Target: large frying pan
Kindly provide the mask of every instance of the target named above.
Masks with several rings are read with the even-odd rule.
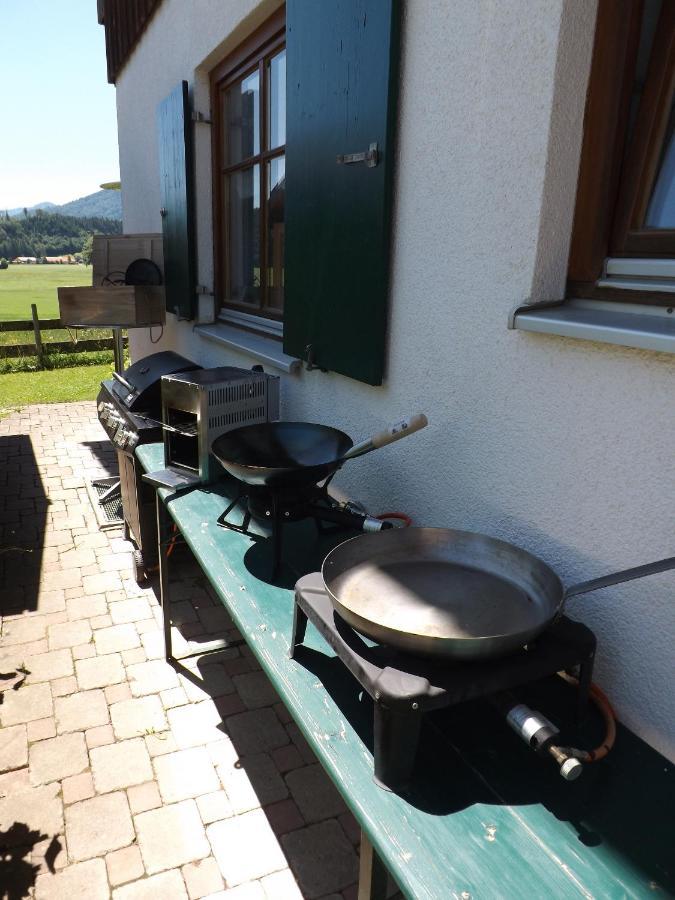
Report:
[[[352,439],[342,431],[328,426],[312,423],[279,421],[241,427],[221,435],[212,444],[211,451],[228,473],[246,484],[266,487],[301,488],[316,484],[334,473],[345,461],[372,451],[414,433],[427,425],[426,416],[419,414],[396,424],[366,440],[354,445]]]
[[[378,641],[415,654],[469,660],[502,656],[527,644],[559,616],[568,597],[675,568],[675,557],[564,588],[558,575],[541,560],[517,546],[477,533],[437,528],[408,528],[361,535],[339,545],[326,556],[322,570],[325,586],[339,615],[359,632]]]

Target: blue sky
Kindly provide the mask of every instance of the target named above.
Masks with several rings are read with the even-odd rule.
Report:
[[[0,163],[0,210],[48,201],[62,203],[98,190],[100,183],[119,179],[117,135],[114,86],[107,84],[104,31],[97,21],[96,0],[0,0]]]

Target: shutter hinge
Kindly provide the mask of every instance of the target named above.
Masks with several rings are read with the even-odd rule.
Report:
[[[209,117],[198,111],[192,111],[191,116],[192,121],[196,123],[206,124],[211,125],[212,121]]]
[[[368,167],[373,167],[377,166],[379,159],[378,144],[375,142],[369,145],[368,151],[346,154],[338,154],[336,158],[336,163],[345,165],[365,162]]]
[[[195,285],[195,293],[198,295],[213,296],[213,292],[214,291],[203,285]]]
[[[312,344],[308,344],[305,348],[306,365],[305,367],[307,371],[318,370],[325,373],[329,371],[316,363],[315,362],[315,352]]]

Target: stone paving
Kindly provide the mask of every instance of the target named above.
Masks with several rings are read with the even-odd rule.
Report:
[[[85,488],[85,479],[115,473],[114,453],[95,417],[94,403],[30,406],[0,421],[0,849],[0,899],[172,900],[205,898],[235,900],[356,900],[359,828],[244,644],[207,659],[193,658],[180,673],[164,662],[156,582],[141,590],[132,577],[131,548],[119,530],[100,531]],[[172,569],[180,641],[190,642],[237,634],[223,607],[213,598],[193,559],[181,548]]]

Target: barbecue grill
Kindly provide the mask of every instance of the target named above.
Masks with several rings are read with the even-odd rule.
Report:
[[[142,481],[135,462],[134,452],[137,445],[162,441],[161,406],[161,379],[163,375],[200,369],[198,365],[174,352],[163,351],[141,359],[121,374],[116,372],[112,379],[102,382],[97,401],[98,418],[116,449],[120,478],[98,500],[103,504],[116,494],[121,497],[126,539],[132,539],[136,546],[134,560],[137,578],[142,581],[147,566],[155,565],[158,559],[154,490]]]

